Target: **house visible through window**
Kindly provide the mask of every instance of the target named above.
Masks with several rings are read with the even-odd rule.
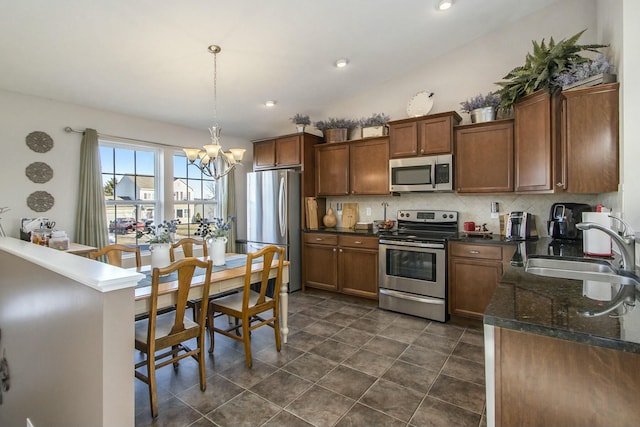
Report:
[[[158,210],[157,185],[160,175],[158,171],[158,151],[150,148],[111,143],[100,141],[100,151],[102,178],[106,206],[109,242],[131,245],[139,244],[136,234],[136,230],[142,230],[146,222],[152,223]]]
[[[181,221],[176,238],[191,236],[192,238],[198,227],[198,221],[204,218],[211,220],[216,216],[216,207],[215,180],[206,176],[197,168],[193,166],[189,166],[187,158],[182,154],[174,154],[173,159],[174,178],[173,199],[175,217]]]

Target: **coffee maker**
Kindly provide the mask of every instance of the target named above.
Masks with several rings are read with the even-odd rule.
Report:
[[[582,231],[575,226],[582,221],[582,212],[592,212],[591,206],[587,204],[577,203],[554,203],[551,207],[548,224],[548,230],[549,236],[555,240],[582,240]]]
[[[521,211],[514,211],[509,214],[509,216],[507,220],[505,237],[509,240],[524,240],[537,238],[537,230],[535,224],[534,216],[529,213]]]

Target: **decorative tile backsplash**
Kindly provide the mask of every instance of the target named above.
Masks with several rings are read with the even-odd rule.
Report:
[[[498,218],[491,218],[491,202],[499,202],[499,214],[506,214],[512,211],[527,211],[535,216],[538,233],[541,237],[547,236],[546,223],[552,203],[565,202],[586,203],[595,206],[599,203],[611,208],[615,212],[619,211],[620,203],[618,193],[593,194],[581,195],[570,194],[558,195],[524,195],[520,194],[459,196],[452,193],[405,193],[399,196],[389,197],[336,197],[327,199],[327,207],[333,207],[335,212],[337,202],[354,202],[359,204],[360,222],[370,222],[383,219],[383,202],[388,202],[387,213],[387,219],[396,219],[397,210],[412,209],[454,210],[459,212],[460,230],[464,221],[473,221],[477,224],[486,223],[488,229],[496,234],[500,232]],[[372,215],[367,215],[368,207]]]

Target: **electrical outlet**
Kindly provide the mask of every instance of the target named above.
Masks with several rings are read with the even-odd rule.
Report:
[[[366,207],[366,216],[371,216],[371,209],[370,207]]]

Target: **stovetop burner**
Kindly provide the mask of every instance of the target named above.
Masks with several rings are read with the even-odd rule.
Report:
[[[422,210],[402,210],[397,212],[397,229],[392,231],[384,231],[380,233],[380,238],[383,239],[401,241],[430,242],[442,242],[449,237],[455,235],[458,231],[458,213],[454,211]]]

